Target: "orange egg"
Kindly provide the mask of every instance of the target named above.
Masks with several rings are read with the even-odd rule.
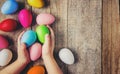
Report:
[[[28,74],[45,74],[45,71],[44,67],[40,66],[33,66],[32,69],[31,67],[27,73]]]

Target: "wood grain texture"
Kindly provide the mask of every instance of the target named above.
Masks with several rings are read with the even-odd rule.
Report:
[[[75,64],[68,67],[69,72],[73,74],[101,74],[101,13],[102,1],[100,0],[79,0],[75,1],[73,0],[69,0],[68,5],[68,47],[73,50],[76,54],[76,57],[80,57],[75,59],[77,59],[77,60]]]
[[[103,37],[102,46],[102,74],[120,74],[120,52],[119,54],[120,47],[119,42],[120,44],[120,22],[119,7],[119,0],[103,0],[103,19],[102,32],[103,30],[102,34],[103,32],[102,39]]]
[[[31,9],[33,14],[34,19],[32,25],[33,25],[32,28],[34,31],[37,26],[35,19],[38,14],[41,13],[49,13],[53,14],[56,18],[56,22],[52,24],[53,31],[54,29],[56,39],[55,40],[55,58],[57,61],[64,74],[101,74],[101,33],[102,15],[102,0],[61,0],[45,0],[47,4],[46,7],[39,9],[31,7],[30,7],[26,1],[27,0],[16,0],[21,3],[22,7],[20,8],[24,8]],[[75,59],[75,64],[71,65],[67,65],[62,62],[61,61],[58,56],[58,53],[61,48],[65,48],[63,47],[70,48],[73,53],[74,53]],[[23,28],[19,28],[19,29],[13,32],[8,33],[0,31],[0,34],[9,36],[7,37],[13,39],[11,40],[13,44],[10,45],[10,47],[13,51],[14,49],[14,55],[17,55],[16,49],[17,51],[17,46],[16,41],[17,43],[17,38],[19,34],[22,30],[24,30]],[[26,73],[30,67],[31,67],[34,65],[44,65],[44,64],[41,58],[38,61],[32,62],[25,68],[21,74],[26,74]],[[1,21],[6,18],[11,17],[15,19],[19,19],[17,17],[18,11],[16,14],[10,15],[3,15],[1,12],[0,15],[1,16],[0,21]],[[0,8],[1,6],[5,0],[1,0],[3,1],[0,1]],[[13,59],[14,59],[11,63],[18,57],[14,57]]]

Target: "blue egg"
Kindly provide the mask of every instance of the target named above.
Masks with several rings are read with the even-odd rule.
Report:
[[[18,7],[18,3],[14,0],[8,0],[2,5],[1,10],[1,12],[4,14],[12,14],[17,11]]]
[[[33,30],[29,30],[27,31],[23,34],[23,35],[21,39],[21,42],[25,43],[27,47],[31,46],[34,42],[35,44],[36,38],[37,40],[36,32],[32,31]]]

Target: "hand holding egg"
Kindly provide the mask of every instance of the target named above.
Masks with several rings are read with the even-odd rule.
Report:
[[[18,40],[18,46],[17,53],[18,51],[18,56],[17,60],[24,64],[25,62],[25,64],[30,62],[30,59],[28,51],[25,44],[23,43],[21,43],[21,38],[24,32],[24,30],[19,36],[17,42]]]
[[[51,55],[53,56],[53,52],[55,43],[55,40],[54,33],[51,27],[48,26],[49,29],[51,34],[49,34],[45,35],[45,42],[42,47],[42,54],[43,60],[46,55],[52,56]]]
[[[30,30],[27,31],[23,33],[25,34],[21,33],[22,35],[21,34],[22,39],[21,37],[21,42],[25,43],[28,47],[31,46],[29,49],[30,58],[32,61],[36,61],[42,54],[42,47],[40,43],[35,43],[36,39],[37,39],[36,34],[34,31]],[[20,44],[19,42],[18,44]],[[20,39],[20,38],[19,37],[19,39]],[[19,40],[18,39],[18,41],[19,41]]]

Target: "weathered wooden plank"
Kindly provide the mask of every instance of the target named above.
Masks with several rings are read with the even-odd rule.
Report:
[[[102,4],[102,0],[79,0],[73,1],[75,0],[69,0],[68,5],[68,46],[75,54],[76,59],[77,57],[76,63],[74,65],[68,66],[69,74],[101,74],[101,16]]]
[[[120,66],[120,55],[119,50],[120,52],[120,47],[119,42],[120,44],[120,37],[119,39],[120,35],[120,24],[119,11],[119,0],[112,0],[112,23],[111,21],[112,25],[111,28],[112,26],[112,41],[111,39],[112,43],[112,63],[111,64],[112,68],[112,72],[110,73],[115,74],[120,74],[120,68],[119,70]]]
[[[103,37],[102,41],[103,39],[102,46],[102,74],[118,74],[120,73],[119,66],[120,68],[119,61],[119,56],[120,56],[119,52],[120,46],[119,47],[120,37],[119,39],[120,35],[120,23],[119,18],[120,20],[119,16],[120,18],[119,13],[119,0],[103,0],[103,19],[102,32],[103,34],[102,39]]]
[[[112,37],[111,36],[111,31],[112,31],[111,27],[112,23],[111,24],[112,18],[111,16],[112,14],[111,10],[112,12],[112,4],[111,6],[112,2],[111,0],[103,0],[103,17],[102,32],[102,40],[103,38],[102,43],[102,74],[104,73],[105,74],[110,74],[111,72],[109,71],[113,71],[111,69],[111,64],[110,66],[111,62],[111,46],[112,42],[110,41]]]

